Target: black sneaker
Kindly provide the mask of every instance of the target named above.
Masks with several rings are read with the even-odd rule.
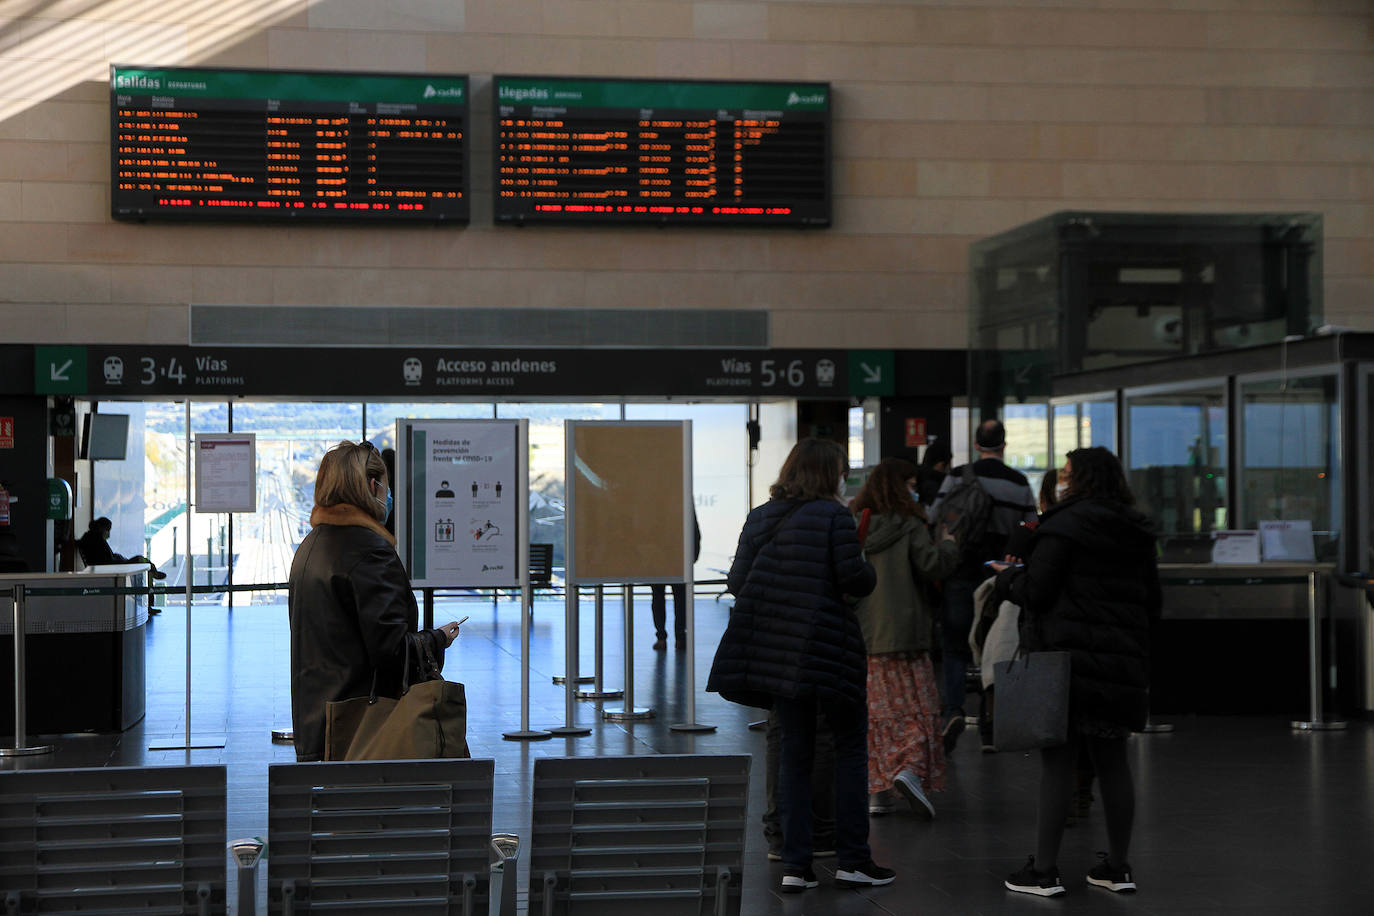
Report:
[[[1137,891],[1129,864],[1124,863],[1119,867],[1112,866],[1106,852],[1098,852],[1099,862],[1089,872],[1087,878],[1088,883],[1119,893]]]
[[[808,867],[802,869],[784,868],[784,873],[781,883],[780,889],[782,893],[801,893],[807,889],[819,887],[819,882],[812,868]]]
[[[841,868],[836,871],[835,880],[837,887],[855,887],[882,886],[892,883],[895,879],[895,871],[878,865],[870,859],[865,862],[849,868]]]
[[[942,730],[943,749],[946,755],[952,754],[959,738],[966,726],[966,721],[962,710],[954,710],[947,718]]]
[[[1061,895],[1065,893],[1057,867],[1042,873],[1034,868],[1034,857],[1030,856],[1025,866],[1020,870],[1009,875],[1004,883],[1007,889],[1016,892],[1048,897]]]

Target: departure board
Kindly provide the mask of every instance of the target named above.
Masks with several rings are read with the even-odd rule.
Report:
[[[601,223],[830,225],[830,86],[825,83],[630,80],[497,76],[494,80],[494,212],[497,223],[586,222]]]
[[[469,221],[469,93],[467,76],[299,71],[152,69],[111,66],[111,197],[113,218],[129,220],[168,219],[290,221]]]

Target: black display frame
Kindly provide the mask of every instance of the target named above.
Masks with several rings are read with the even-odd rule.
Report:
[[[493,222],[497,225],[524,227],[528,225],[689,226],[823,229],[832,226],[834,192],[833,151],[834,88],[830,82],[809,80],[737,80],[610,77],[561,75],[496,74],[491,79],[491,125]],[[824,93],[824,108],[820,118],[823,132],[822,174],[824,187],[818,213],[786,217],[769,214],[653,212],[638,213],[616,212],[580,212],[536,213],[525,207],[521,213],[503,205],[501,182],[501,140],[502,100],[500,95],[503,81],[545,81],[575,84],[615,84],[644,87],[667,86],[690,87],[719,87],[723,90],[801,88]]]
[[[114,221],[139,223],[152,222],[281,225],[444,225],[465,226],[470,223],[472,206],[472,80],[470,74],[324,69],[110,65],[109,85],[110,151],[110,214]],[[427,85],[435,83],[461,83],[462,101],[448,103],[461,109],[462,118],[460,199],[441,211],[390,208],[385,211],[358,207],[309,209],[297,208],[279,210],[255,207],[150,208],[123,202],[118,191],[120,147],[118,140],[119,94],[147,90],[147,86],[117,86],[117,73],[159,73],[208,74],[244,79],[256,76],[265,79],[363,81],[382,84],[400,81],[425,81]],[[206,96],[215,98],[251,101],[261,96]],[[366,105],[396,104],[371,98]],[[320,100],[338,104],[340,99]],[[262,96],[266,111],[268,96]]]

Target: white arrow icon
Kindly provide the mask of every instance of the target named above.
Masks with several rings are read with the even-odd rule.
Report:
[[[865,384],[877,384],[882,382],[882,366],[872,367],[862,361],[858,364],[863,373],[863,380]]]
[[[1028,384],[1030,380],[1031,368],[1029,365],[1016,368],[1013,372],[1013,384],[1022,385]]]
[[[67,371],[72,367],[73,359],[67,359],[60,367],[54,363],[50,363],[50,381],[70,381]]]

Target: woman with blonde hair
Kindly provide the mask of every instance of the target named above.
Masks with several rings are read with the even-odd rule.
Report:
[[[420,671],[442,668],[444,651],[458,634],[457,623],[417,633],[418,609],[404,566],[396,552],[394,538],[383,525],[392,505],[387,472],[382,457],[369,442],[343,442],[328,451],[321,460],[315,484],[315,503],[310,520],[312,529],[296,550],[289,578],[289,602],[292,710],[294,741],[299,762],[323,759],[326,703],[369,695],[375,686],[377,696],[398,696],[407,656]]]
[[[877,573],[877,586],[856,608],[867,651],[868,729],[868,772],[871,815],[893,811],[892,790],[902,793],[918,817],[933,818],[935,810],[925,790],[942,790],[945,762],[939,725],[940,701],[930,653],[933,629],[933,611],[927,600],[932,584],[954,570],[960,557],[955,538],[943,531],[935,541],[927,529],[925,513],[912,494],[918,477],[916,465],[902,458],[886,458],[874,470],[850,508],[855,514],[870,513],[864,552]]]

